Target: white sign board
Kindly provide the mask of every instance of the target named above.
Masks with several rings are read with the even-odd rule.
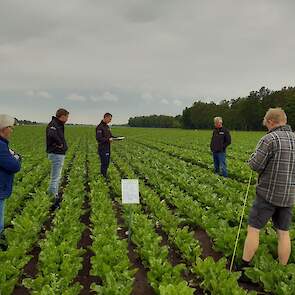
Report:
[[[138,179],[123,179],[121,180],[122,196],[122,204],[139,204],[139,184]]]

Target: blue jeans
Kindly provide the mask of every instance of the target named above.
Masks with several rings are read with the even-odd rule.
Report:
[[[214,172],[217,174],[221,173],[220,172],[220,166],[221,168],[222,176],[227,177],[228,177],[227,169],[226,164],[226,153],[224,152],[216,152],[218,153],[213,153],[214,167]]]
[[[64,163],[65,155],[64,155],[49,153],[48,155],[48,159],[52,162],[51,173],[51,179],[50,184],[48,189],[48,193],[50,193],[57,197],[58,195],[59,183],[61,176],[62,168]]]
[[[2,200],[1,198],[0,203],[0,235],[4,229],[4,211],[5,203],[5,199]]]

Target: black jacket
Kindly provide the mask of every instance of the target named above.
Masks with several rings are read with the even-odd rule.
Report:
[[[214,128],[211,141],[211,151],[214,152],[225,152],[226,148],[231,144],[231,137],[229,132],[226,128],[222,127],[220,128]]]
[[[113,136],[109,127],[104,121],[101,121],[99,125],[96,128],[96,139],[98,142],[98,150],[109,151],[110,151],[110,143],[109,139],[113,137]]]
[[[64,135],[64,123],[59,120],[55,117],[52,117],[52,120],[48,125],[46,129],[46,135],[47,153],[61,154],[65,154],[68,148]]]

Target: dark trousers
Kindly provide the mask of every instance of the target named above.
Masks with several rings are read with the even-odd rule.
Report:
[[[213,155],[214,165],[214,172],[219,175],[220,169],[221,166],[221,172],[224,177],[226,177],[228,176],[226,164],[226,153],[224,152],[219,152],[215,153],[214,151]]]
[[[99,155],[101,163],[101,174],[105,177],[107,177],[107,170],[109,166],[110,160],[110,151],[106,150],[99,150]]]

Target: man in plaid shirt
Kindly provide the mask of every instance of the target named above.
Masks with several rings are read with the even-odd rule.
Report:
[[[245,241],[243,257],[243,267],[247,267],[252,259],[259,245],[259,232],[266,224],[271,217],[273,224],[277,231],[278,241],[278,256],[279,262],[283,265],[287,265],[291,250],[291,243],[289,233],[289,229],[292,219],[292,207],[295,201],[295,136],[287,122],[287,117],[284,111],[280,108],[273,109],[269,109],[264,118],[263,124],[270,131],[259,142],[255,151],[250,158],[249,163],[250,167],[259,174],[256,190],[256,197],[249,215],[248,229],[248,233]]]

